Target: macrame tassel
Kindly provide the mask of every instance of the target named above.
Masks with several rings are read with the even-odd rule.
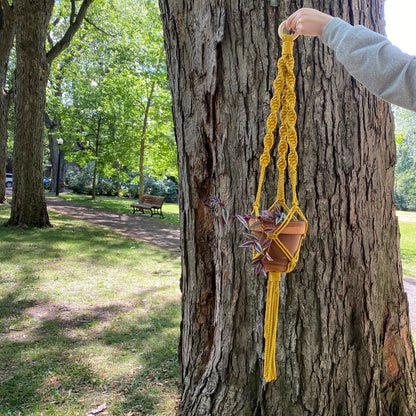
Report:
[[[279,284],[281,276],[281,272],[269,272],[267,292],[265,319],[264,327],[265,349],[264,374],[266,382],[268,382],[276,379],[276,365],[275,361],[276,339],[278,315],[279,297]]]

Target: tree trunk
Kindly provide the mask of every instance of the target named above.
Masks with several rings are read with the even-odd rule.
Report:
[[[48,144],[49,150],[51,167],[50,192],[56,192],[58,173],[59,146],[52,132],[58,128],[61,124],[59,120],[52,120],[46,112],[45,117],[45,125],[48,131]],[[58,193],[65,191],[65,180],[68,163],[66,162],[64,157],[65,155],[61,149],[61,159],[59,164],[60,168],[59,177],[59,186]]]
[[[8,67],[10,53],[13,43],[15,31],[15,21],[12,7],[4,0],[0,0],[0,81],[0,204],[7,201],[5,191],[5,181],[7,150],[8,126],[8,121],[10,106],[13,96],[12,91],[7,89]]]
[[[7,148],[8,126],[8,119],[10,108],[10,102],[7,95],[2,93],[0,96],[0,161],[0,204],[7,203],[5,182],[6,174]]]
[[[96,190],[97,176],[98,168],[99,150],[100,152],[99,144],[101,128],[101,116],[100,116],[98,121],[97,134],[95,145],[95,149],[94,151],[95,155],[94,168],[93,173],[92,194],[92,199],[96,199]]]
[[[152,99],[155,87],[155,81],[153,81],[147,100],[143,121],[141,138],[140,141],[140,149],[139,168],[140,178],[138,199],[142,202],[144,191],[144,162],[146,138],[146,133],[147,129],[149,112],[151,107]]]
[[[54,0],[45,0],[35,3],[28,0],[17,0],[15,4],[16,28],[16,86],[17,92],[15,102],[14,174],[13,179],[13,194],[11,214],[8,224],[25,227],[29,225],[39,227],[50,226],[46,205],[43,187],[43,142],[46,87],[49,74],[49,66],[46,60],[45,46],[48,24],[54,4]]]
[[[65,191],[65,180],[68,167],[68,163],[65,159],[65,152],[59,149],[55,139],[52,137],[50,137],[49,142],[50,155],[51,165],[51,173],[50,192],[57,192],[58,167],[59,165],[59,186],[58,193]],[[60,156],[60,161],[58,164],[59,158]]]
[[[278,26],[295,8],[289,0],[264,2],[217,0],[206,2],[160,0],[164,31],[179,159],[182,267],[182,319],[179,357],[182,389],[179,415],[247,416],[310,415],[415,415],[415,365],[409,327],[407,298],[403,290],[399,250],[399,236],[393,201],[395,147],[390,106],[370,94],[348,75],[319,40],[300,37],[294,43],[299,142],[298,193],[301,207],[310,224],[300,260],[294,272],[282,279],[277,341],[277,380],[266,385],[263,379],[263,327],[266,281],[252,273],[249,259],[240,247],[242,230],[235,223],[223,228],[206,203],[209,195],[218,195],[232,213],[250,213],[259,175],[259,162],[281,42],[277,35]],[[349,6],[331,1],[325,11],[382,31],[383,13],[381,0],[370,0],[364,10],[357,0],[351,0]],[[265,209],[273,202],[276,189],[276,174],[269,171],[266,178],[266,196],[262,202]],[[314,0],[311,5],[320,6],[321,2]]]

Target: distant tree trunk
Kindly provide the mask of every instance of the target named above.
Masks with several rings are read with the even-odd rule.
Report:
[[[282,279],[277,344],[277,380],[265,385],[263,378],[263,323],[266,283],[263,278],[254,276],[247,257],[239,247],[241,230],[235,223],[223,229],[205,202],[210,195],[218,195],[232,213],[249,213],[255,196],[259,171],[259,162],[281,42],[277,35],[278,24],[296,9],[290,0],[264,2],[221,0],[207,2],[160,0],[164,30],[179,158],[182,266],[182,317],[179,359],[182,386],[179,415],[222,416],[313,416],[415,415],[415,363],[409,327],[408,306],[402,283],[398,226],[393,200],[395,148],[390,106],[373,96],[348,75],[319,40],[300,37],[295,42],[295,61],[299,146],[298,192],[301,206],[309,220],[310,226],[299,264],[294,272]],[[346,2],[326,2],[324,11],[382,31],[383,19],[383,0],[370,0],[364,9],[358,0]],[[276,174],[269,172],[266,180],[267,192],[264,208],[274,201]],[[323,3],[313,0],[308,6],[320,7]]]
[[[143,121],[142,128],[142,132],[140,142],[140,148],[139,171],[140,175],[139,192],[139,201],[142,201],[144,192],[144,158],[145,154],[146,134],[148,122],[148,118],[154,92],[155,86],[155,81],[153,81],[147,100]]]
[[[58,168],[59,147],[56,139],[52,133],[55,130],[60,126],[60,121],[55,119],[53,121],[46,112],[45,117],[45,125],[48,131],[48,142],[51,167],[50,190],[52,192],[56,192]],[[68,165],[65,160],[63,151],[61,151],[61,158],[59,178],[59,192],[63,192],[65,189],[65,180],[67,168]]]
[[[44,0],[34,3],[28,0],[16,0],[14,4],[16,19],[16,87],[17,91],[15,103],[14,173],[13,182],[13,196],[11,214],[8,224],[24,227],[30,225],[41,227],[50,226],[43,189],[43,141],[46,88],[50,67],[46,59],[45,44],[48,26],[54,4],[54,0]]]
[[[8,65],[10,53],[13,43],[15,31],[15,22],[13,10],[12,8],[6,0],[1,0],[0,3],[0,86],[0,204],[6,202],[5,185],[6,162],[7,156],[8,117],[13,96],[12,91],[8,90],[6,86],[8,71]]]
[[[101,116],[100,116],[98,121],[97,134],[95,144],[95,157],[93,174],[92,193],[92,199],[96,199],[96,185],[97,181],[98,163],[100,148],[99,146],[101,129]]]

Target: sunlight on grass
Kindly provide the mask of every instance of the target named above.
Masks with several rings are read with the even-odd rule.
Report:
[[[180,293],[179,289],[180,259],[178,255],[84,222],[74,220],[49,212],[54,228],[21,230],[13,227],[0,227],[0,377],[0,415],[51,416],[85,415],[97,405],[106,402],[108,415],[173,415],[178,395],[177,353],[180,317]],[[0,222],[4,222],[9,216],[9,207],[0,207]]]
[[[399,211],[397,214],[399,218],[400,231],[401,237],[400,241],[403,272],[403,274],[407,276],[416,278],[416,212],[407,212]]]
[[[129,205],[137,200],[130,198],[116,197],[98,196],[93,201],[90,195],[83,195],[68,192],[59,194],[59,198],[69,201],[106,209],[119,212],[132,214],[132,209]],[[159,215],[154,215],[152,218],[170,223],[172,224],[179,225],[179,207],[177,203],[167,203],[165,202],[162,207],[163,217],[162,219]],[[48,196],[54,197],[54,194],[49,193]]]

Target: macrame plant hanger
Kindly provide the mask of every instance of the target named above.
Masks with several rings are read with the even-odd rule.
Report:
[[[267,120],[267,132],[264,138],[264,151],[260,158],[261,170],[256,198],[253,207],[252,215],[259,216],[261,192],[266,168],[270,162],[270,151],[274,143],[274,131],[277,125],[277,115],[280,108],[280,120],[278,152],[279,156],[277,163],[278,179],[276,200],[268,210],[273,211],[275,206],[280,206],[286,213],[285,219],[276,226],[275,230],[267,235],[287,259],[286,266],[275,265],[270,261],[264,261],[265,268],[268,273],[268,280],[264,330],[265,344],[264,375],[266,382],[276,380],[276,367],[275,358],[279,295],[279,284],[282,272],[287,274],[293,270],[298,260],[301,242],[306,235],[307,227],[307,220],[298,205],[297,192],[296,192],[298,156],[296,151],[297,141],[297,136],[295,128],[296,118],[295,106],[296,98],[294,91],[295,77],[293,71],[294,64],[293,51],[293,45],[297,35],[283,33],[284,21],[279,28],[279,35],[283,41],[282,54],[277,63],[278,73],[273,85],[275,93],[270,102],[271,112]],[[301,224],[297,247],[289,249],[286,243],[291,226]],[[292,191],[291,207],[285,202],[285,172],[287,168],[288,170]],[[253,253],[254,258],[260,254]]]

